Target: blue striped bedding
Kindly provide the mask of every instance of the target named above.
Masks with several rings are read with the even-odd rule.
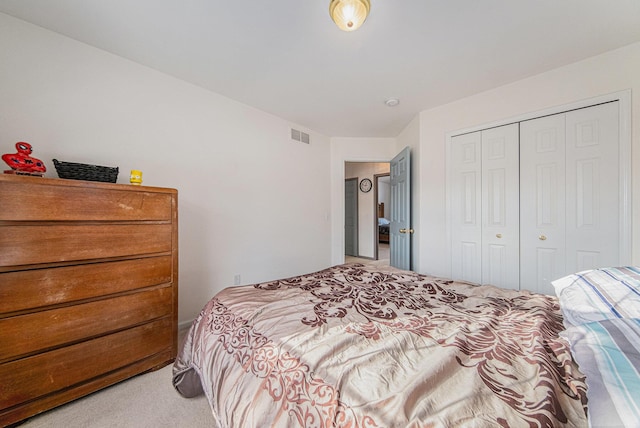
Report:
[[[582,373],[586,375],[589,424],[593,427],[640,427],[640,267],[613,267],[592,270],[570,275],[553,282],[565,321],[566,330],[561,334],[569,341],[572,353]]]
[[[565,321],[565,325],[580,325],[588,322],[619,318],[640,318],[640,267],[617,267],[596,269],[567,276],[553,282],[556,294],[558,296]]]
[[[588,402],[588,419],[592,427],[640,427],[640,319],[612,319],[570,327],[562,334],[570,343],[572,353],[582,373],[586,375]]]

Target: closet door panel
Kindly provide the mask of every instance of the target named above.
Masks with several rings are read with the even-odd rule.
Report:
[[[550,281],[566,275],[565,258],[565,113],[521,122],[520,127],[520,191],[522,196],[520,214],[521,288],[545,294],[555,294]]]
[[[615,266],[619,264],[620,191],[618,166],[619,162],[619,110],[618,101],[566,113],[567,168],[567,270],[573,272],[605,266]]]
[[[452,255],[452,278],[477,283],[482,282],[481,263],[481,148],[481,132],[468,134],[452,137],[451,144],[451,189]]]
[[[517,123],[481,131],[482,170],[482,283],[506,288],[519,289],[519,149],[519,128]]]
[[[623,180],[631,179],[621,170],[621,153],[627,153],[626,142],[620,149],[620,108],[621,102],[613,101],[507,125],[452,138],[451,162],[452,192],[449,199],[452,209],[452,266],[453,278],[516,289],[520,288],[547,294],[555,294],[550,282],[568,274],[599,267],[620,265],[626,259],[628,228],[628,185]],[[479,162],[473,155],[478,149],[481,153]]]

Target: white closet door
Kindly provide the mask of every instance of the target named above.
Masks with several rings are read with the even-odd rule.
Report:
[[[527,121],[521,123],[521,202],[520,215],[521,287],[535,292],[554,294],[551,281],[572,273],[594,268],[619,265],[619,209],[619,137],[618,102],[614,102]]]
[[[480,284],[482,279],[481,251],[482,253],[481,238],[481,132],[468,134],[451,137],[450,165],[451,191],[450,199],[451,207],[452,243],[452,279],[467,281]]]
[[[582,270],[606,266],[618,266],[620,258],[619,249],[620,202],[619,197],[619,102],[613,102],[597,106],[568,112],[566,117],[567,131],[567,272],[577,272]]]
[[[553,295],[552,281],[563,276],[588,269],[620,265],[630,258],[626,245],[630,209],[626,204],[629,198],[627,166],[621,171],[621,153],[628,153],[627,141],[620,141],[620,108],[627,114],[625,105],[618,100],[601,104],[454,137],[450,151],[451,192],[448,196],[451,208],[452,242],[452,277],[483,284],[492,284],[503,288],[524,289]]]
[[[520,123],[520,186],[521,198],[520,221],[520,252],[521,256],[520,273],[521,288],[544,294],[555,294],[551,281],[566,275],[565,252],[565,114],[558,114],[527,121]]]
[[[481,131],[482,165],[482,284],[489,284],[505,288],[519,289],[519,127],[517,123]]]

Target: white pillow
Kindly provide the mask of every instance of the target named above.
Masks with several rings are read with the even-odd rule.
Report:
[[[552,282],[559,300],[566,326],[583,324],[589,322],[620,318],[640,318],[640,267],[612,267],[590,270],[570,275]]]

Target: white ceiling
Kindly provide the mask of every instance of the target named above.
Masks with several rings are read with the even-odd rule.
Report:
[[[328,0],[0,0],[0,11],[195,84],[329,136],[356,137],[396,137],[418,112],[619,47],[640,41],[640,0],[371,0],[371,15],[360,30],[349,33],[341,32],[328,17]],[[398,97],[401,104],[392,108],[385,106],[384,99]]]

